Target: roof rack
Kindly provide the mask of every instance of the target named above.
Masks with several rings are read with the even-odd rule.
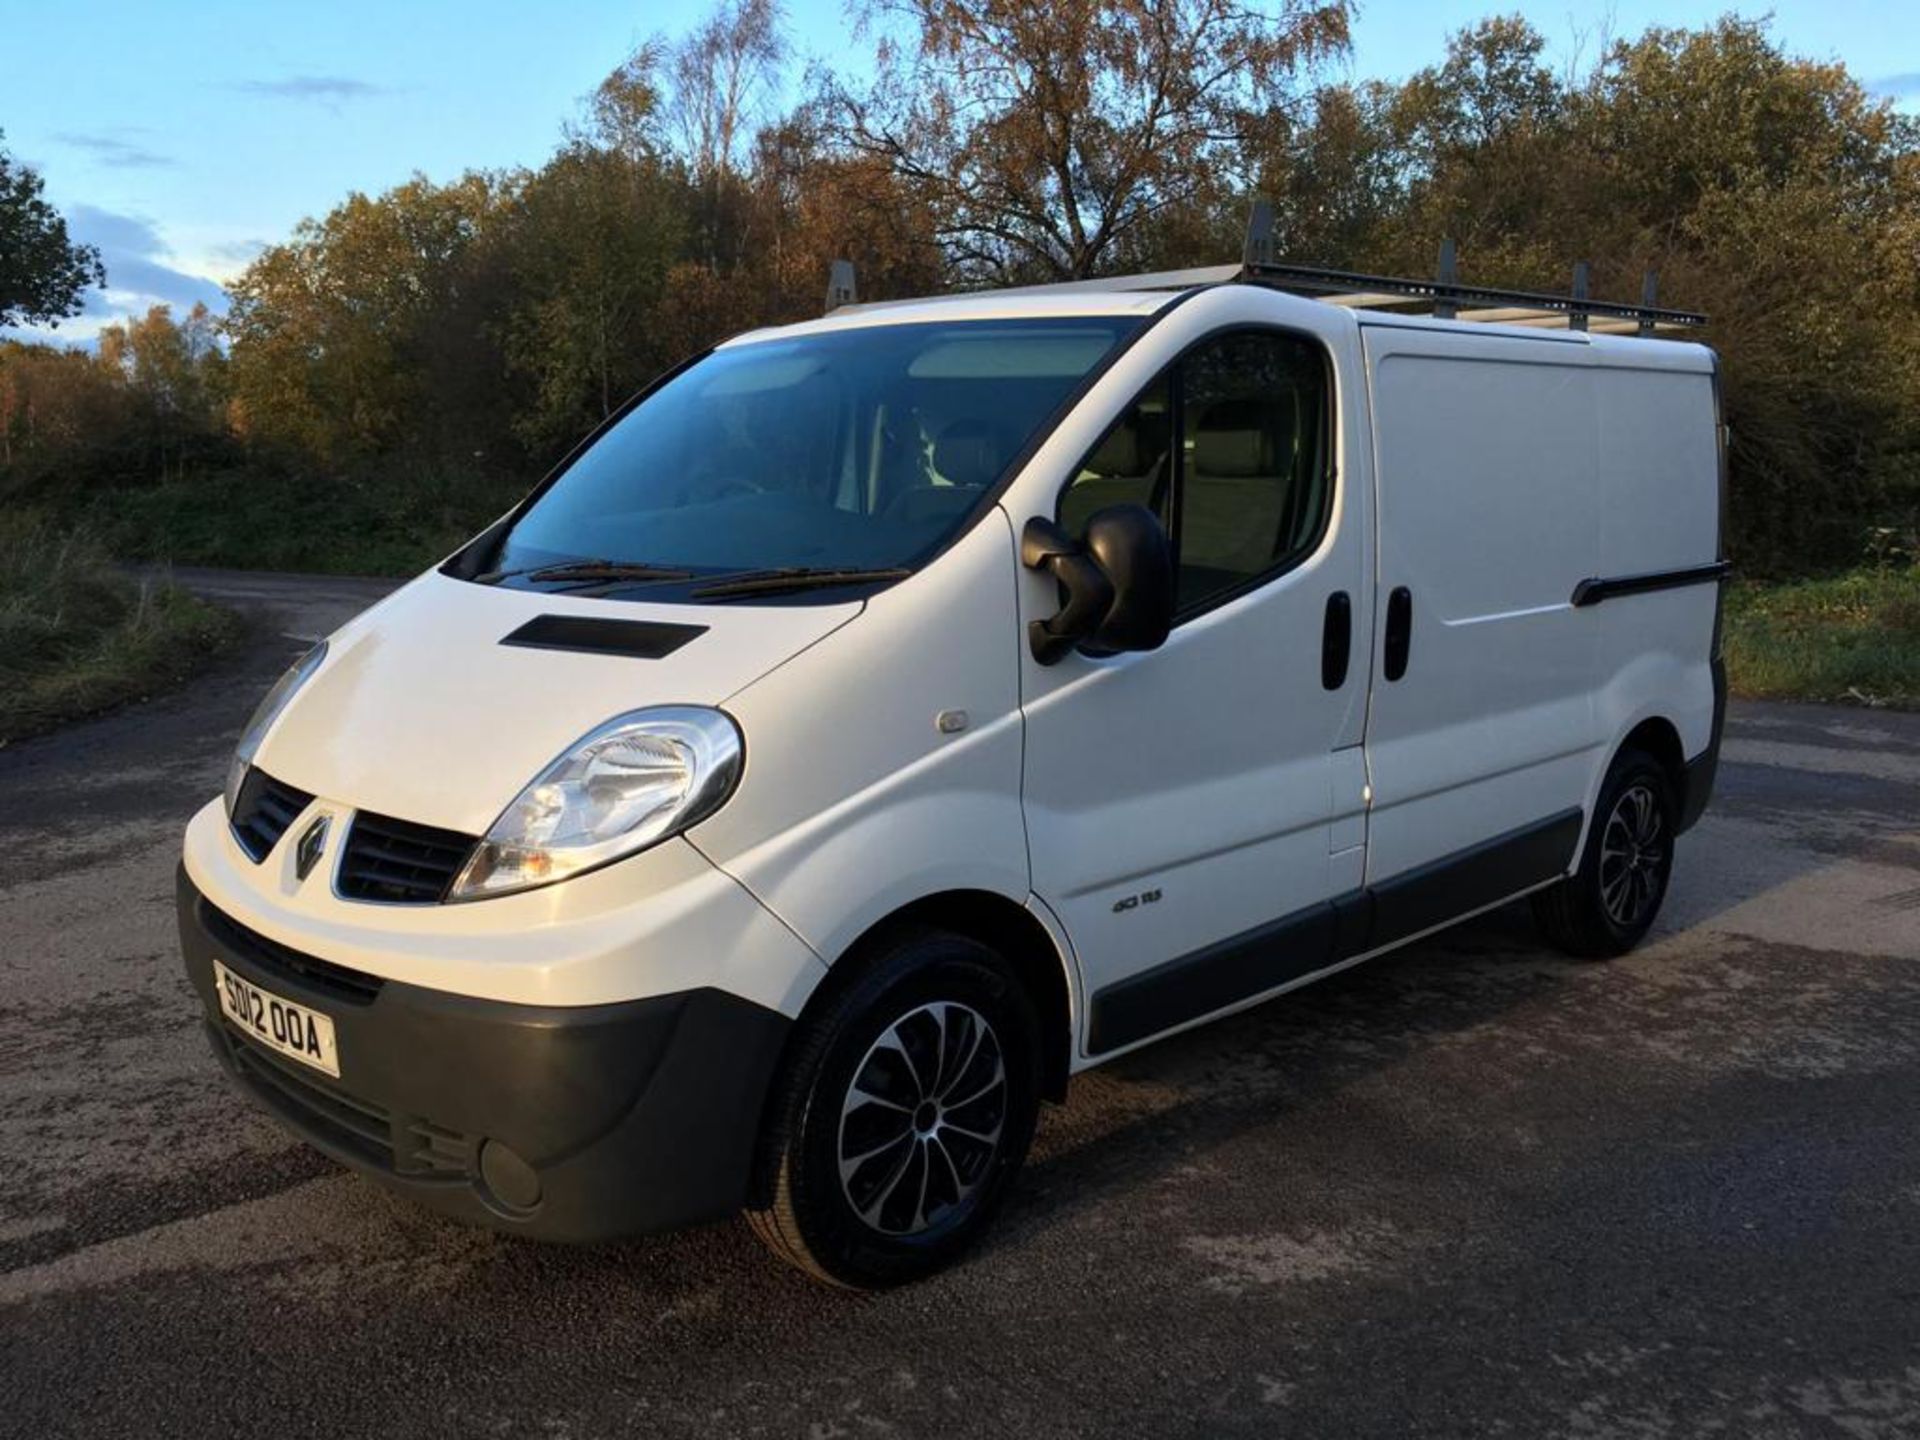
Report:
[[[1239,280],[1306,294],[1353,309],[1422,305],[1436,319],[1648,335],[1704,326],[1706,315],[1658,306],[1658,270],[1644,272],[1641,301],[1637,305],[1596,300],[1590,296],[1590,266],[1584,260],[1574,266],[1572,292],[1566,295],[1463,284],[1459,281],[1455,244],[1451,238],[1441,240],[1436,278],[1412,279],[1293,264],[1273,258],[1273,216],[1266,202],[1256,201],[1251,214]]]
[[[855,271],[852,261],[847,259],[837,259],[831,262],[824,313],[830,313],[843,306],[857,304]]]
[[[1708,322],[1704,314],[1658,306],[1658,270],[1645,271],[1639,304],[1594,300],[1590,294],[1590,266],[1584,261],[1576,263],[1569,295],[1462,284],[1459,280],[1454,240],[1442,239],[1436,276],[1430,279],[1405,278],[1295,264],[1275,258],[1272,211],[1265,201],[1254,202],[1241,263],[1007,288],[989,293],[1022,295],[1179,290],[1229,283],[1259,284],[1355,309],[1391,309],[1427,314],[1436,319],[1645,336],[1699,328]],[[854,300],[851,263],[835,260],[828,295],[828,312]]]

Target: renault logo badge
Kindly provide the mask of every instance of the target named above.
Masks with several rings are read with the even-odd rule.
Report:
[[[299,839],[295,854],[296,880],[304,881],[317,863],[324,849],[329,823],[328,816],[322,815],[311,824]]]

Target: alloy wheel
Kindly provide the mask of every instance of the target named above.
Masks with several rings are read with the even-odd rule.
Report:
[[[891,1024],[874,1042],[855,1071],[843,1103],[838,1140],[839,1177],[847,1201],[865,1224],[887,1235],[910,1236],[925,1232],[965,1211],[991,1171],[1008,1115],[1008,1084],[1000,1042],[989,1022],[976,1010],[957,1002],[933,1002],[917,1007]]]
[[[1670,845],[1664,813],[1651,786],[1637,782],[1622,791],[1609,814],[1602,835],[1599,880],[1602,903],[1610,920],[1624,931],[1635,928],[1658,901],[1664,883]]]

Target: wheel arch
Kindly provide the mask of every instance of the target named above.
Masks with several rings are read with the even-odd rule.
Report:
[[[1654,715],[1641,720],[1622,740],[1615,750],[1613,760],[1609,762],[1609,771],[1622,752],[1632,748],[1643,751],[1660,764],[1672,787],[1676,805],[1684,812],[1688,777],[1686,759],[1679,731],[1673,722],[1664,716]]]
[[[1056,1101],[1065,1097],[1073,1049],[1072,1005],[1067,962],[1043,923],[1028,908],[995,891],[953,890],[930,894],[902,906],[868,928],[830,967],[827,985],[842,974],[844,983],[858,973],[864,956],[874,955],[892,934],[915,927],[937,928],[965,936],[992,948],[1013,966],[1034,1004],[1042,1032],[1042,1097]]]
[[[1036,1007],[1042,1035],[1042,1099],[1057,1101],[1064,1099],[1072,1067],[1075,1037],[1068,957],[1062,954],[1046,926],[1031,910],[1002,894],[987,890],[958,889],[926,894],[897,908],[873,923],[829,962],[827,973],[807,999],[791,1027],[765,1101],[749,1188],[750,1203],[761,1204],[769,1192],[777,1157],[769,1143],[769,1123],[801,1036],[805,1035],[809,1021],[828,1002],[858,980],[883,953],[889,941],[907,931],[931,928],[953,932],[987,945],[1012,965]]]
[[[1688,782],[1688,769],[1679,730],[1672,720],[1662,714],[1642,716],[1618,741],[1592,778],[1581,840],[1570,862],[1569,873],[1578,868],[1595,836],[1600,818],[1597,809],[1608,778],[1624,754],[1631,750],[1646,754],[1658,764],[1667,777],[1673,792],[1677,813],[1684,813]]]
[[[1051,1101],[1064,1098],[1074,1049],[1073,1009],[1069,975],[1070,958],[1062,954],[1046,925],[1028,908],[999,892],[975,889],[954,889],[927,894],[898,907],[870,925],[829,962],[828,971],[802,1009],[796,1030],[830,997],[855,981],[892,938],[909,929],[926,928],[945,930],[980,942],[1004,957],[1018,974],[1035,1006],[1043,1036],[1043,1096]]]

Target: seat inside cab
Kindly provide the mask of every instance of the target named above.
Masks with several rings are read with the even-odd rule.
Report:
[[[1170,419],[1163,386],[1158,386],[1128,409],[1089,456],[1063,497],[1058,518],[1070,534],[1081,535],[1090,516],[1106,506],[1127,503],[1144,505],[1166,521],[1170,477],[1168,463]]]
[[[1174,517],[1170,411],[1165,384],[1156,384],[1122,415],[1088,457],[1061,499],[1060,520],[1070,533],[1081,534],[1092,514],[1109,505],[1136,502],[1156,512],[1175,537],[1178,555],[1177,603],[1185,610],[1265,572],[1310,544],[1321,514],[1319,396],[1288,384],[1257,393],[1240,392],[1189,408],[1182,422],[1185,438],[1178,516]]]

